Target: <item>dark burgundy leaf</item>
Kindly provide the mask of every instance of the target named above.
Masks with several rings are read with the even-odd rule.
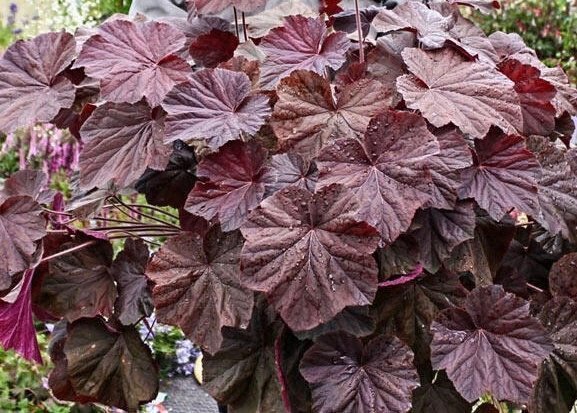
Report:
[[[10,196],[29,196],[37,202],[41,204],[50,204],[55,195],[54,191],[48,189],[48,177],[44,172],[36,170],[21,170],[12,174],[4,183],[4,187],[0,192],[0,199],[9,197]]]
[[[329,322],[322,324],[311,330],[298,332],[294,334],[301,340],[311,340],[315,341],[323,335],[339,331],[347,333],[357,337],[362,337],[367,336],[373,333],[375,329],[375,320],[370,311],[367,305],[362,307],[347,307],[339,313]]]
[[[457,392],[452,383],[441,370],[435,380],[431,383],[423,384],[413,392],[413,402],[412,413],[462,413],[471,412],[472,404],[464,400],[461,395]]]
[[[540,63],[541,75],[542,78],[552,84],[556,88],[557,93],[553,102],[557,112],[557,117],[565,111],[569,112],[573,116],[577,115],[577,90],[570,82],[567,76],[561,67],[549,68]]]
[[[567,296],[577,301],[577,253],[573,252],[566,255],[554,263],[549,274],[549,288],[553,297]]]
[[[267,169],[264,165],[267,157],[267,151],[254,141],[246,143],[239,141],[234,141],[225,145],[218,153],[207,156],[199,164],[197,170],[198,181],[188,197],[185,208],[189,212],[203,217],[208,220],[217,217],[221,224],[223,231],[231,231],[239,228],[246,219],[251,210],[257,207],[264,197]]]
[[[110,272],[116,281],[118,290],[118,297],[114,305],[114,312],[119,321],[124,325],[130,325],[135,324],[142,318],[150,315],[154,307],[152,302],[151,291],[148,284],[148,280],[145,275],[145,270],[149,257],[149,251],[144,242],[140,240],[127,239],[124,244],[124,248],[115,259],[110,268]]]
[[[260,75],[260,62],[257,60],[250,60],[244,56],[238,55],[225,62],[219,64],[218,67],[224,69],[236,72],[241,72],[246,74],[249,78],[253,87],[257,86]]]
[[[542,167],[543,174],[539,182],[538,197],[542,213],[533,217],[552,234],[560,234],[574,243],[577,239],[577,178],[572,171],[564,150],[551,143],[548,138],[540,137],[530,137],[527,142],[529,147],[536,156]]]
[[[470,272],[473,276],[476,286],[491,284],[515,234],[515,226],[508,222],[498,223],[485,216],[477,218],[477,224],[473,238],[457,246],[453,251],[451,258],[444,262],[445,266],[455,272]]]
[[[452,209],[457,200],[457,190],[462,184],[461,174],[463,169],[471,166],[473,162],[470,149],[463,136],[457,129],[452,127],[440,129],[434,132],[440,147],[440,152],[436,155],[428,158],[428,168],[431,173],[432,185],[430,190],[431,194],[431,200],[425,204],[425,206],[443,209]]]
[[[216,14],[228,8],[234,7],[243,12],[252,12],[262,7],[266,4],[266,0],[192,0],[199,14]]]
[[[212,355],[220,348],[223,338],[221,332],[223,326],[246,328],[250,320],[253,306],[253,293],[241,287],[239,280],[240,269],[239,258],[243,240],[239,232],[221,233],[219,226],[213,226],[204,237],[191,233],[186,233],[170,239],[153,258],[146,270],[146,274],[155,284],[153,294],[158,320],[164,323],[179,326],[187,336]]]
[[[514,58],[519,60],[522,62],[528,62],[535,63],[539,61],[534,50],[527,47],[522,37],[517,33],[506,33],[498,31],[493,33],[488,37],[496,53],[495,63],[498,63],[509,58]],[[537,64],[536,67],[540,65],[541,64]]]
[[[210,32],[200,35],[192,41],[189,47],[189,52],[191,56],[196,62],[205,67],[214,68],[220,63],[224,62],[232,58],[239,43],[238,38],[233,34],[229,32],[216,29],[212,29]]]
[[[273,193],[287,187],[296,187],[309,190],[310,192],[314,192],[318,176],[318,171],[314,163],[306,160],[298,154],[289,151],[288,153],[275,155],[271,158],[270,167],[267,176],[267,180],[266,187],[267,193]]]
[[[417,114],[397,111],[389,111],[373,118],[364,137],[360,142],[352,139],[340,140],[324,149],[316,161],[320,174],[318,185],[319,189],[336,182],[345,185],[360,203],[359,217],[377,229],[385,243],[390,244],[403,232],[407,230],[417,209],[425,204],[430,198],[428,187],[431,181],[430,175],[426,169],[429,158],[438,153],[439,147],[435,137],[428,130],[425,120]]]
[[[554,130],[556,110],[551,102],[554,98],[556,94],[556,90],[554,86],[541,78],[541,72],[536,68],[530,65],[522,63],[514,59],[507,59],[498,65],[499,70],[515,83],[515,90],[518,94],[520,100],[523,117],[523,126],[522,131],[524,135],[538,135],[547,136]]]
[[[126,327],[120,332],[113,331],[100,318],[80,320],[68,326],[68,334],[64,346],[64,353],[66,357],[69,379],[73,388],[78,395],[89,397],[102,403],[132,412],[138,411],[139,406],[155,398],[158,391],[158,381],[157,368],[153,360],[150,350],[141,340],[136,330],[132,327]]]
[[[276,324],[271,324],[270,314],[263,308],[262,303],[254,309],[251,321],[247,329],[239,329],[228,327],[223,328],[223,342],[219,352],[213,355],[204,354],[203,363],[203,388],[221,404],[229,406],[229,412],[255,412],[260,413],[277,412],[281,413],[285,412],[281,395],[281,387],[276,374],[274,342],[279,329]]]
[[[5,51],[0,62],[0,130],[6,133],[10,133],[23,126],[30,126],[37,122],[49,122],[57,115],[61,108],[69,108],[73,104],[75,96],[75,89],[73,84],[65,77],[59,74],[73,61],[76,53],[74,36],[63,31],[42,34],[30,40],[16,42]]]
[[[511,267],[503,264],[499,269],[494,279],[494,283],[497,284],[502,285],[504,290],[526,299],[531,298],[527,287],[527,280],[529,277],[526,278],[524,273],[521,273],[521,269],[518,267]],[[516,243],[516,240],[512,241]],[[506,261],[505,257],[504,261]]]
[[[418,240],[421,262],[427,270],[433,273],[437,271],[449,256],[455,247],[465,241],[473,238],[476,224],[476,219],[473,203],[466,202],[457,204],[454,210],[444,210],[432,208],[422,210],[417,213],[413,222],[413,236]]]
[[[538,369],[541,363],[551,352],[553,348],[549,338],[538,320],[530,316],[528,302],[503,290],[501,286],[477,287],[470,293],[463,309],[456,308],[444,310],[432,325],[433,339],[431,346],[433,369],[446,369],[449,378],[461,395],[468,401],[474,401],[489,391],[497,400],[507,400],[517,403],[525,403],[529,400],[533,386],[538,376]]]
[[[526,148],[524,139],[518,135],[507,135],[495,128],[482,140],[475,140],[475,146],[476,156],[474,165],[463,172],[463,186],[457,191],[460,198],[473,198],[494,219],[498,221],[513,208],[520,212],[524,212],[533,216],[537,216],[541,213],[537,197],[537,182],[541,174],[541,168],[533,153]]]
[[[552,338],[554,346],[553,352],[545,361],[541,367],[540,377],[535,385],[531,405],[533,411],[540,412],[563,413],[569,412],[573,407],[577,393],[577,303],[567,297],[558,297],[546,303],[539,316],[542,323]]]
[[[33,264],[34,255],[38,248],[38,243],[46,234],[46,221],[42,215],[42,207],[29,196],[10,196],[6,197],[0,193],[0,243],[2,247],[0,251],[0,289],[4,290],[12,285],[12,277],[16,274],[29,268]]]
[[[31,287],[34,270],[26,270],[23,275],[21,280],[22,284],[16,299],[13,303],[8,303],[0,298],[0,344],[5,350],[13,349],[25,358],[38,363],[42,363],[42,359],[38,345],[32,313]]]
[[[431,340],[430,326],[434,319],[441,310],[448,308],[461,307],[468,292],[461,283],[457,274],[442,270],[434,275],[425,276],[407,284],[380,289],[375,302],[374,308],[378,331],[392,331],[415,351],[415,365],[422,367],[429,363],[430,355],[429,345]]]
[[[110,242],[100,241],[94,245],[50,260],[50,269],[43,281],[38,304],[54,316],[66,318],[69,322],[85,317],[94,317],[100,315],[107,317],[111,315],[117,295],[117,291],[114,279],[109,270],[112,260],[113,251]],[[77,241],[62,244],[60,251],[79,246],[82,242]]]
[[[419,384],[417,372],[413,366],[413,352],[396,337],[380,335],[365,343],[353,336],[341,333],[334,333],[322,337],[304,354],[300,369],[302,375],[311,385],[314,410],[319,413],[340,412],[346,413],[383,412],[406,412],[411,406],[411,393]]]
[[[419,264],[420,258],[420,254],[417,240],[410,234],[402,234],[391,244],[379,249],[375,252],[375,257],[377,261],[379,269],[379,280],[386,280],[392,274],[405,274],[409,272]]]
[[[271,111],[267,98],[263,94],[250,95],[251,84],[247,74],[221,69],[207,69],[194,73],[187,82],[176,86],[166,97],[162,104],[168,115],[166,119],[166,142],[181,140],[186,142],[200,138],[204,139],[209,147],[216,149],[231,140],[240,139],[241,133],[255,134],[265,122]]]
[[[283,148],[291,147],[296,151],[309,157],[317,153],[325,144],[338,138],[353,137],[359,137],[364,134],[371,118],[378,113],[386,109],[392,104],[391,95],[386,87],[376,81],[364,79],[344,87],[341,93],[334,98],[330,83],[320,75],[304,70],[299,70],[282,80],[278,88],[279,101],[275,104],[271,125]]]
[[[191,214],[187,212],[182,208],[178,210],[179,214],[180,227],[184,231],[191,232],[202,235],[206,234],[212,225],[213,224],[201,217]]]
[[[177,208],[183,208],[188,194],[192,189],[196,181],[196,168],[197,162],[194,150],[183,142],[178,140],[173,143],[173,151],[170,156],[168,164],[163,171],[159,171],[149,168],[144,173],[135,184],[135,189],[141,193],[146,194],[146,199],[149,204],[160,206],[171,206]]]
[[[443,47],[445,43],[451,36],[449,31],[455,23],[455,18],[451,15],[445,17],[436,11],[431,9],[421,2],[417,1],[407,1],[390,10],[383,10],[373,19],[373,25],[377,31],[384,33],[406,30],[415,32],[420,43],[424,49],[435,49]]]
[[[469,6],[484,13],[490,13],[495,9],[499,9],[500,5],[499,1],[495,0],[449,0],[449,3]]]
[[[81,181],[82,187],[89,189],[96,187],[103,188],[111,181],[121,188],[128,186],[138,179],[148,167],[158,170],[164,169],[169,159],[169,148],[163,145],[164,119],[158,111],[152,110],[146,102],[140,102],[136,104],[120,103],[106,103],[95,110],[82,127],[80,131],[84,144],[80,157]]]
[[[492,125],[498,126],[508,133],[514,133],[518,130],[522,130],[522,114],[519,99],[514,89],[514,83],[501,73],[491,64],[480,61],[468,61],[456,51],[449,49],[428,52],[418,49],[412,48],[403,50],[402,56],[412,74],[401,76],[397,81],[397,88],[404,98],[409,108],[419,110],[430,123],[437,127],[453,123],[471,137],[481,139],[488,133]]]
[[[184,46],[185,38],[181,32],[168,24],[154,21],[143,21],[135,22],[119,19],[104,22],[95,34],[85,41],[74,67],[84,67],[87,75],[100,81],[100,89],[101,97],[111,102],[120,102],[135,103],[145,97],[151,107],[157,106],[174,86],[187,80],[192,70],[185,60],[175,55]]]
[[[259,208],[253,212],[241,230],[246,240],[241,256],[243,272],[241,278],[242,284],[252,289],[265,292],[270,302],[289,326],[295,331],[311,329],[330,320],[347,306],[360,306],[370,304],[374,297],[377,285],[377,268],[371,254],[377,246],[378,238],[375,230],[367,224],[359,222],[355,217],[356,206],[343,197],[345,190],[339,186],[328,186],[314,194],[299,188],[286,188],[264,200]]]
[[[343,31],[349,33],[357,32],[356,17],[355,10],[345,10],[332,16],[334,29],[338,31]],[[372,21],[381,9],[373,6],[359,10],[361,22],[362,36],[366,37],[369,33]]]
[[[323,76],[326,66],[336,70],[345,63],[346,59],[345,55],[350,45],[345,33],[340,32],[329,34],[322,18],[309,18],[302,16],[287,16],[284,22],[284,27],[272,29],[261,41],[260,48],[267,56],[261,67],[261,86],[265,89],[273,89],[281,79],[290,75],[293,71],[301,69],[312,71]]]

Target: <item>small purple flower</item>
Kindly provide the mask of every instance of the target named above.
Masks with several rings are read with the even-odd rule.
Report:
[[[14,15],[18,12],[18,8],[17,4],[13,3],[10,3],[9,9],[11,14]]]

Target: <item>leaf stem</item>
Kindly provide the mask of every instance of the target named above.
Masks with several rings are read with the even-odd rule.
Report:
[[[113,226],[107,226],[92,228],[89,229],[95,231],[103,231],[126,230],[132,230],[139,231],[151,229],[158,230],[164,229],[169,232],[176,232],[176,230],[172,228],[165,225],[152,225],[143,224],[139,225],[135,225]]]
[[[246,42],[248,41],[247,28],[245,17],[245,13],[243,11],[241,14],[242,18],[243,32],[244,37],[244,41]]]
[[[544,290],[532,284],[527,282],[527,284],[526,282],[528,288],[533,290],[534,291],[538,293],[544,293]]]
[[[359,45],[359,62],[362,64],[365,60],[363,43],[364,45],[364,38],[362,32],[361,20],[359,4],[359,0],[355,0],[355,15],[357,30]]]
[[[73,216],[73,214],[61,211],[57,211],[46,208],[43,208],[44,211],[50,214],[66,216],[71,217]]]
[[[167,222],[148,214],[146,214],[124,203],[121,199],[114,195],[113,199],[119,203],[121,205],[130,211],[135,213],[141,216],[148,218],[152,220],[179,230],[181,229],[181,228],[173,224]],[[128,214],[124,211],[122,211],[125,215],[130,216],[129,214]]]
[[[161,213],[177,220],[181,219],[177,216],[166,211],[162,209],[151,205],[133,204],[126,204],[127,206],[134,207],[149,209]]]
[[[240,38],[239,33],[238,16],[238,15],[236,7],[233,6],[233,8],[235,27],[236,36],[239,40]]]
[[[71,253],[91,246],[94,245],[100,241],[95,240],[91,240],[83,243],[76,246],[60,252],[54,254],[43,258],[40,260],[40,264],[48,261]]]

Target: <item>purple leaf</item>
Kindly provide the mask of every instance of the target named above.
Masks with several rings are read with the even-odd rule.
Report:
[[[437,271],[442,265],[445,259],[449,258],[454,248],[463,242],[473,238],[476,224],[474,206],[473,202],[463,202],[456,205],[454,210],[445,210],[430,208],[424,210],[420,210],[416,215],[412,225],[414,229],[412,234],[418,241],[421,261],[427,270],[433,273]]]
[[[496,125],[508,133],[514,133],[518,130],[522,130],[522,114],[519,99],[515,91],[513,82],[499,72],[493,65],[479,61],[468,61],[451,49],[444,49],[440,51],[428,52],[412,48],[403,50],[402,56],[412,74],[402,76],[397,79],[397,88],[404,98],[409,108],[419,110],[428,121],[438,128],[453,122],[464,133],[480,139],[486,135],[492,125]]]
[[[449,3],[469,6],[486,14],[491,12],[495,9],[499,9],[500,5],[499,1],[495,0],[449,0]]]
[[[12,174],[4,183],[4,187],[0,192],[0,199],[11,196],[28,196],[30,197],[40,204],[47,204],[51,203],[54,196],[54,191],[48,189],[48,177],[42,171],[34,170],[21,170]]]
[[[136,330],[132,327],[127,327],[120,331],[114,331],[99,318],[80,320],[68,326],[68,335],[63,348],[66,359],[69,378],[73,388],[78,395],[129,411],[137,411],[140,405],[152,400],[156,397],[158,390],[157,368],[147,345],[142,342]]]
[[[203,138],[211,149],[217,149],[229,141],[240,139],[241,133],[256,134],[271,112],[267,97],[259,94],[250,94],[251,84],[247,74],[221,69],[207,69],[194,73],[186,82],[175,87],[166,97],[162,104],[168,115],[166,119],[166,142],[181,140],[187,142],[195,138]]]
[[[32,314],[31,287],[34,270],[26,270],[22,277],[22,285],[17,298],[13,303],[8,303],[0,299],[0,344],[5,350],[13,349],[27,359],[38,363],[42,363],[42,359],[38,345]]]
[[[208,220],[217,217],[221,224],[223,231],[228,232],[239,228],[246,219],[251,210],[257,207],[264,197],[267,168],[265,164],[267,156],[267,151],[254,141],[246,143],[239,141],[234,141],[225,145],[218,153],[207,156],[199,164],[197,170],[198,181],[188,197],[185,208],[190,213],[201,216]]]
[[[547,136],[551,134],[555,128],[555,118],[556,112],[555,108],[551,102],[556,96],[556,89],[552,84],[541,78],[541,72],[536,68],[530,65],[522,63],[514,59],[507,59],[498,65],[499,70],[515,83],[515,90],[518,94],[520,100],[523,117],[523,126],[522,131],[525,136],[538,135]]]
[[[565,151],[554,144],[548,138],[540,137],[530,137],[527,142],[530,149],[536,156],[542,167],[542,175],[538,182],[538,197],[542,213],[533,217],[552,234],[559,234],[575,243],[577,239],[577,178],[571,169]]]
[[[118,290],[118,296],[114,305],[114,312],[119,321],[125,326],[135,324],[144,317],[150,316],[154,308],[151,295],[151,289],[148,284],[148,280],[145,275],[145,270],[149,257],[149,252],[145,243],[141,240],[135,240],[130,238],[125,241],[124,248],[115,259],[110,268],[110,272],[116,281]]]
[[[333,28],[338,31],[343,31],[349,33],[357,32],[356,17],[355,10],[345,10],[332,16],[333,24]],[[362,35],[365,37],[369,34],[372,22],[375,17],[381,10],[379,7],[371,6],[360,10],[359,11],[361,22]]]
[[[30,268],[34,260],[34,255],[39,246],[39,242],[46,234],[46,221],[42,215],[42,207],[29,196],[11,196],[4,198],[0,193],[0,242],[2,246],[0,254],[0,291],[10,287],[14,275]]]
[[[428,131],[425,120],[417,114],[390,110],[373,118],[364,137],[360,142],[352,139],[342,139],[325,148],[317,159],[317,163],[320,173],[318,189],[336,183],[345,185],[360,203],[359,217],[377,229],[385,243],[391,244],[402,232],[407,230],[417,209],[430,200],[429,187],[432,178],[426,169],[429,158],[438,153],[439,147],[434,135]]]
[[[6,133],[10,133],[21,127],[31,126],[36,122],[48,122],[54,118],[62,108],[69,108],[73,104],[75,96],[74,85],[60,73],[66,69],[75,57],[75,41],[72,35],[63,31],[42,34],[30,40],[24,41],[18,41],[8,48],[0,61],[0,130]]]
[[[537,181],[541,174],[541,168],[533,153],[526,148],[524,139],[518,135],[507,135],[494,128],[484,139],[475,141],[475,164],[463,172],[463,184],[458,192],[460,198],[474,198],[481,208],[485,209],[494,220],[499,221],[512,209],[535,216],[540,215],[540,208],[537,198]]]
[[[116,19],[102,24],[96,33],[85,42],[74,67],[84,67],[87,75],[100,80],[101,97],[111,102],[135,103],[145,97],[151,107],[157,106],[174,86],[187,80],[192,72],[185,60],[177,56],[177,52],[184,46],[185,38],[181,32],[168,24],[154,21],[133,22],[128,20]]]
[[[252,213],[241,230],[246,241],[241,254],[242,277],[241,283],[251,289],[265,292],[270,302],[289,326],[294,330],[308,330],[330,320],[347,306],[360,306],[372,303],[377,287],[377,267],[370,254],[375,250],[378,240],[374,229],[354,218],[355,204],[351,205],[343,196],[345,191],[339,186],[329,186],[314,194],[299,188],[286,188],[263,201],[260,207]]]
[[[173,143],[173,151],[169,158],[169,162],[165,169],[160,171],[148,168],[135,184],[135,189],[141,193],[146,194],[146,199],[149,204],[160,206],[171,206],[175,208],[183,208],[188,194],[192,189],[196,181],[196,174],[195,176],[197,162],[194,149],[190,147],[180,140]]]
[[[407,1],[390,10],[381,10],[379,14],[373,19],[373,25],[377,31],[387,33],[395,31],[406,30],[415,32],[420,43],[425,50],[432,49],[442,48],[447,40],[451,37],[449,31],[455,23],[455,18],[451,15],[445,17],[436,11],[432,10],[423,3],[416,1]]]
[[[238,231],[224,234],[215,226],[203,237],[188,232],[170,239],[155,255],[146,270],[146,274],[155,284],[153,295],[158,320],[164,323],[179,326],[189,338],[211,354],[218,352],[223,340],[221,330],[224,326],[240,328],[246,328],[251,318],[253,307],[253,293],[241,287],[239,279],[240,271],[239,258],[243,240]]]
[[[325,68],[339,69],[346,61],[345,55],[350,45],[345,33],[335,33],[329,34],[322,18],[308,18],[301,16],[287,16],[283,27],[272,29],[261,41],[260,48],[267,56],[261,67],[261,86],[265,89],[274,89],[278,82],[296,70],[308,70],[324,76]]]
[[[497,400],[506,400],[522,404],[529,400],[532,388],[538,376],[539,365],[554,350],[551,341],[539,321],[529,315],[529,302],[504,291],[500,286],[478,287],[470,293],[463,309],[456,308],[444,310],[432,326],[433,336],[431,361],[434,369],[446,369],[448,375],[461,395],[468,401],[473,401],[489,391]]]
[[[114,181],[115,185],[121,188],[127,187],[139,178],[148,167],[162,171],[168,162],[170,153],[168,148],[163,144],[163,118],[158,110],[152,110],[146,102],[140,102],[136,104],[120,103],[106,103],[96,109],[81,128],[80,133],[85,144],[80,155],[81,186],[86,189],[106,187],[110,181]]]
[[[430,188],[431,196],[431,200],[425,204],[425,206],[443,209],[453,209],[457,199],[457,190],[462,184],[462,170],[472,165],[473,161],[471,152],[468,145],[463,136],[457,129],[450,127],[434,132],[440,147],[439,153],[429,158],[427,165],[431,174],[432,184]]]
[[[38,304],[53,316],[66,318],[69,322],[85,317],[94,317],[100,315],[107,317],[111,316],[117,294],[117,289],[109,268],[112,263],[112,245],[106,241],[100,241],[94,245],[50,260],[50,270],[43,280]],[[58,251],[62,251],[79,245],[80,241],[63,243]]]
[[[274,155],[271,160],[270,168],[267,174],[267,180],[266,187],[267,193],[271,194],[284,188],[291,187],[296,187],[308,190],[314,192],[318,176],[318,171],[314,163],[306,160],[296,153],[290,152],[289,153]]]
[[[389,287],[402,285],[408,283],[417,279],[423,276],[423,269],[424,271],[423,265],[419,264],[412,270],[406,274],[402,274],[398,276],[391,276],[387,277],[387,281],[379,283],[379,287]]]
[[[576,344],[577,318],[577,303],[568,297],[558,297],[546,303],[539,315],[539,319],[545,327],[553,342],[554,350],[541,367],[540,376],[535,386],[530,406],[533,411],[540,412],[563,413],[571,410],[574,403],[574,395],[577,390],[577,348]]]
[[[411,393],[419,384],[417,372],[412,363],[413,352],[397,338],[380,335],[365,343],[353,336],[340,333],[332,333],[321,338],[304,354],[300,368],[301,374],[311,385],[314,411],[321,413],[339,412],[348,413],[390,412],[403,413],[411,408]]]
[[[387,109],[392,103],[391,96],[387,88],[377,81],[364,79],[346,86],[334,99],[330,83],[323,77],[310,71],[298,70],[281,81],[277,91],[279,99],[274,108],[271,125],[280,142],[281,147],[286,149],[290,148],[309,157],[315,154],[326,144],[336,139],[355,136],[360,137],[364,134],[371,118],[378,113]]]
[[[216,29],[213,29],[209,32],[194,38],[189,47],[189,52],[191,56],[196,62],[205,67],[214,68],[220,63],[225,62],[232,58],[239,43],[238,38],[233,34],[229,32]]]
[[[413,400],[412,413],[457,413],[470,412],[472,405],[463,399],[459,393],[455,389],[451,382],[442,371],[436,373],[434,382],[422,385],[413,392]],[[480,411],[476,410],[477,413]]]
[[[556,297],[566,296],[572,298],[573,300],[577,300],[577,253],[570,253],[565,255],[552,265],[549,275],[549,288],[553,296]]]

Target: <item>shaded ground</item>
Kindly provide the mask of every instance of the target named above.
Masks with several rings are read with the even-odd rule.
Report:
[[[167,408],[169,412],[176,413],[218,413],[217,403],[205,392],[204,392],[192,377],[182,378],[184,377],[178,377],[162,381],[160,391],[167,393],[166,399],[162,404]]]

